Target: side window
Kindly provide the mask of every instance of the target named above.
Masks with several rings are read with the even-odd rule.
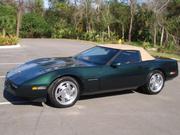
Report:
[[[117,56],[115,60],[114,59],[113,64],[122,65],[120,64],[125,64],[136,63],[141,61],[141,59],[139,51],[123,51],[118,55],[120,56]]]

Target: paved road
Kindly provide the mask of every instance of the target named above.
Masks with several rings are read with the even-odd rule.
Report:
[[[41,135],[39,134],[49,135],[57,134],[64,135],[137,135],[179,135],[180,133],[180,81],[180,77],[178,77],[172,81],[167,82],[162,92],[158,95],[150,96],[135,92],[129,91],[103,95],[92,97],[84,97],[73,107],[65,109],[61,109],[53,108],[47,105],[43,104],[24,103],[20,101],[17,105],[15,101],[19,101],[20,100],[14,97],[8,97],[14,103],[10,105],[3,96],[3,85],[4,79],[3,77],[8,70],[28,60],[41,57],[66,56],[72,55],[93,46],[93,43],[67,40],[50,40],[46,39],[36,40],[27,39],[21,41],[22,48],[10,49],[0,49],[0,135]]]

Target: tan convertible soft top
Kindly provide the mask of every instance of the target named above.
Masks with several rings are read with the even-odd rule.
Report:
[[[100,46],[112,48],[124,50],[136,50],[140,51],[142,59],[142,61],[154,60],[155,58],[148,53],[144,48],[130,45],[126,45],[116,44],[107,44],[103,45],[98,45]]]

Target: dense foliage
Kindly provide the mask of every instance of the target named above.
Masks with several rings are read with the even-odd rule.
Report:
[[[16,11],[14,7],[8,5],[4,6],[5,5],[0,5],[0,29],[1,33],[5,36],[6,35],[15,33],[16,21]]]
[[[49,28],[47,23],[44,18],[44,17],[41,16],[35,13],[25,13],[27,14],[23,15],[22,22],[21,30],[20,33],[22,37],[26,37],[31,38],[35,37],[38,38],[42,37],[46,37],[50,36],[49,33],[48,28]]]
[[[72,1],[62,0],[49,0],[49,7],[45,9],[43,5],[43,0],[38,0],[24,1],[24,3],[15,3],[10,0],[3,0],[0,3],[0,30],[3,35],[16,34],[16,17],[18,14],[21,15],[21,21],[19,16],[19,22],[21,22],[20,32],[20,37],[25,37],[38,38],[42,37],[51,38],[68,38],[88,40],[102,42],[116,42],[120,39],[123,41],[129,41],[140,42],[146,47],[152,46],[157,47],[161,50],[167,49],[168,50],[172,50],[180,46],[180,0],[150,0],[143,3],[136,0],[94,0],[96,1],[88,0],[76,0]],[[22,11],[22,15],[20,14]]]

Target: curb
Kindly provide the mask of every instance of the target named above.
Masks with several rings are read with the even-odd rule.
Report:
[[[19,44],[15,45],[5,46],[0,46],[0,49],[5,49],[18,48],[22,46]]]

